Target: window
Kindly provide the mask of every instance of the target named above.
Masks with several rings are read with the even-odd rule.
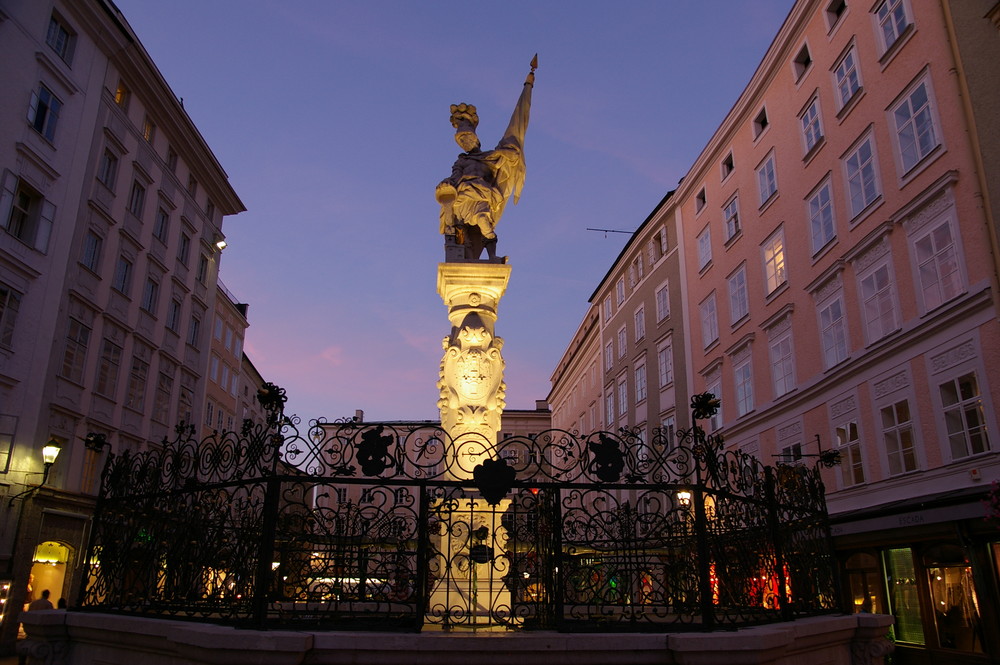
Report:
[[[736,393],[736,407],[738,416],[742,416],[753,410],[754,406],[752,369],[751,359],[748,353],[747,356],[734,366],[734,374]]]
[[[656,315],[658,323],[669,317],[670,313],[669,286],[666,282],[655,291]]]
[[[812,249],[814,256],[837,236],[834,223],[830,182],[827,179],[808,200],[808,210],[812,242]]]
[[[216,354],[212,354],[210,362],[210,377],[213,382],[219,383],[219,377],[220,359]]]
[[[848,487],[864,483],[865,478],[861,447],[857,422],[851,421],[836,427],[837,448],[841,456],[840,469],[842,486]]]
[[[676,419],[674,415],[663,417],[661,424],[662,435],[668,449],[672,448],[677,444],[676,425]]]
[[[23,243],[41,252],[46,252],[53,224],[55,207],[26,183],[7,171],[0,194],[0,223],[7,232]]]
[[[695,204],[696,212],[700,212],[705,207],[707,199],[706,198],[706,193],[703,187],[696,196],[695,200]]]
[[[876,11],[882,42],[883,51],[888,50],[899,38],[910,23],[903,0],[885,0]]]
[[[127,208],[130,213],[137,218],[141,218],[143,210],[146,190],[144,186],[137,181],[134,181],[130,194]]]
[[[158,299],[159,283],[153,277],[148,277],[144,286],[140,307],[147,312],[155,315]]]
[[[155,138],[156,126],[152,119],[147,115],[144,119],[142,130],[142,134],[143,138],[147,143],[152,144]]]
[[[169,214],[163,207],[159,207],[156,214],[153,229],[153,237],[165,244],[166,243],[169,230]]]
[[[50,142],[54,141],[54,136],[62,103],[48,88],[41,84],[37,92],[32,92],[27,119],[33,128]]]
[[[618,404],[619,412],[618,414],[619,418],[624,418],[627,414],[629,408],[627,390],[627,382],[624,376],[619,379],[618,386]]]
[[[116,390],[121,360],[122,347],[105,338],[102,345],[101,356],[99,361],[95,387],[95,392],[108,397],[113,398]]]
[[[897,328],[895,313],[894,295],[892,290],[889,263],[883,263],[860,279],[859,283],[865,327],[868,342],[871,343],[880,339]]]
[[[959,295],[963,288],[963,280],[959,270],[959,261],[950,223],[945,221],[914,241],[913,248],[915,255],[920,289],[925,309],[931,310]]]
[[[212,426],[214,421],[215,405],[210,399],[206,404],[205,417],[205,426]]]
[[[881,408],[880,412],[882,424],[883,438],[889,466],[889,475],[896,475],[918,469],[914,446],[913,429],[908,401],[904,399],[891,405]]]
[[[215,215],[215,204],[210,200],[206,200],[206,216],[211,222]]]
[[[640,307],[634,312],[635,334],[636,342],[645,337],[645,322],[644,307]]]
[[[112,287],[127,297],[130,291],[133,265],[131,261],[124,256],[120,256],[117,262],[113,280]]]
[[[718,430],[722,427],[723,419],[723,412],[721,404],[721,383],[717,378],[715,381],[708,384],[706,388],[706,392],[710,393],[714,396],[720,399],[720,405],[715,415],[709,419],[707,428],[710,433]]]
[[[620,278],[616,284],[616,301],[619,306],[624,302],[625,296],[625,289],[624,278]]]
[[[137,355],[132,357],[132,363],[129,376],[126,394],[125,407],[141,412],[144,406],[145,394],[149,368],[149,364]]]
[[[658,348],[657,353],[658,374],[659,380],[659,387],[663,388],[673,382],[673,373],[672,342],[667,342]]]
[[[613,346],[613,342],[609,341],[606,345],[605,350],[605,368],[609,369],[613,366],[614,358]]]
[[[207,256],[202,253],[199,258],[199,263],[196,276],[197,281],[202,284],[205,284],[208,272],[209,260]]]
[[[802,78],[812,64],[812,60],[808,45],[804,44],[803,45],[793,60],[793,69],[796,81]]]
[[[939,386],[943,406],[951,457],[954,460],[985,452],[990,449],[981,392],[975,372],[971,372]]]
[[[802,453],[801,443],[795,443],[782,447],[779,457],[779,463],[787,465],[801,465]]]
[[[609,297],[604,300],[603,307],[603,312],[604,322],[605,326],[610,320],[612,315],[612,305],[610,297]]]
[[[194,175],[190,173],[188,180],[187,190],[191,197],[195,197],[197,194],[198,186],[198,182]]]
[[[769,125],[766,108],[762,108],[753,121],[753,135],[755,139],[760,136]]]
[[[878,199],[880,195],[877,177],[877,169],[872,137],[868,136],[848,155],[844,162],[846,171],[852,215],[857,216],[868,206]]]
[[[91,329],[75,319],[70,318],[61,374],[65,378],[78,383],[82,381],[84,368],[86,360],[87,347]]]
[[[637,281],[635,266],[631,264],[628,268],[628,272],[629,286],[632,290],[635,288]]]
[[[221,341],[223,338],[224,326],[224,322],[222,316],[219,312],[216,312],[216,315],[213,335],[215,339]]]
[[[191,242],[191,238],[185,233],[181,233],[180,242],[178,248],[177,258],[179,262],[186,266],[188,263]]]
[[[826,18],[829,30],[831,31],[837,25],[847,9],[847,4],[846,0],[831,0],[826,9]]]
[[[697,243],[699,266],[699,270],[704,269],[712,260],[712,251],[710,233],[710,227],[707,225],[697,237]]]
[[[0,345],[9,348],[12,346],[13,334],[23,294],[0,282]]]
[[[94,272],[98,272],[101,255],[103,240],[98,234],[91,230],[88,230],[84,237],[81,257],[80,261],[85,267]]]
[[[721,167],[721,171],[722,179],[725,180],[734,170],[734,162],[733,155],[731,152],[722,160]]]
[[[646,368],[644,364],[637,366],[634,371],[635,381],[636,403],[641,402],[645,400],[647,396],[647,391]]]
[[[782,285],[786,283],[787,277],[784,258],[783,231],[780,229],[763,244],[763,260],[767,294],[772,294]]]
[[[152,418],[162,423],[168,422],[174,379],[171,373],[160,372],[158,376],[157,386],[155,391]]]
[[[844,313],[842,296],[838,293],[829,303],[819,309],[819,314],[821,337],[821,343],[824,359],[824,367],[829,368],[846,359],[848,351],[847,344],[847,331]]]
[[[662,258],[667,253],[667,235],[666,228],[660,228],[656,234],[653,237],[650,243],[650,265],[654,264]]]
[[[176,173],[176,169],[178,160],[178,156],[176,152],[172,147],[168,146],[166,158],[166,162],[168,170],[172,173]]]
[[[757,176],[759,189],[760,205],[763,206],[777,191],[777,186],[774,156],[770,155],[757,170]]]
[[[46,37],[46,44],[64,61],[69,64],[72,59],[74,40],[74,35],[59,17],[53,15],[50,19]]]
[[[703,346],[707,348],[717,341],[719,336],[718,328],[715,291],[713,291],[708,298],[703,301],[700,306],[700,313],[703,342]]]
[[[740,226],[739,215],[738,197],[734,197],[724,206],[723,214],[726,237],[727,242],[739,234],[741,230]]]
[[[189,323],[188,334],[186,340],[187,344],[193,347],[197,348],[199,343],[200,335],[200,319],[196,316],[192,316]]]
[[[927,80],[923,80],[913,90],[906,94],[902,100],[892,111],[901,166],[904,173],[908,172],[939,145],[938,132],[935,127],[935,122]]]
[[[625,356],[627,352],[627,335],[626,326],[623,325],[618,331],[617,335],[618,349],[618,355],[620,359]]]
[[[131,94],[129,89],[120,79],[114,94],[114,101],[122,110],[127,111]]]
[[[105,149],[98,166],[97,179],[110,190],[114,189],[117,170],[118,158],[112,151]]]
[[[823,137],[822,129],[820,120],[818,98],[814,98],[800,117],[804,143],[805,151],[807,154],[818,144]]]
[[[858,70],[854,46],[852,47],[836,65],[835,70],[836,87],[838,92],[838,98],[841,109],[848,104],[854,96],[861,88],[860,74]]]
[[[790,331],[770,341],[769,349],[772,375],[773,390],[775,398],[779,397],[791,391],[795,386],[794,369],[794,361]]]
[[[729,278],[728,282],[730,301],[731,324],[735,324],[749,314],[749,308],[745,265],[743,265]]]
[[[170,301],[168,308],[166,323],[166,327],[173,332],[178,332],[182,304],[180,300],[175,298]]]

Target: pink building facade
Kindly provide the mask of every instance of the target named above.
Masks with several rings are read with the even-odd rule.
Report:
[[[678,234],[677,275],[664,262],[643,279],[657,284],[670,280],[683,353],[675,355],[674,372],[684,374],[692,393],[711,391],[722,398],[722,412],[708,424],[728,443],[770,463],[815,464],[823,451],[838,450],[842,463],[824,472],[846,598],[855,610],[895,614],[898,662],[985,662],[1000,655],[1000,642],[983,627],[999,624],[1000,530],[985,520],[981,500],[1000,476],[1000,444],[995,407],[1000,404],[996,218],[998,190],[996,88],[984,82],[1000,80],[1000,38],[997,2],[804,0],[795,3],[752,79],[679,186],[650,216]],[[601,339],[607,424],[643,424],[652,416],[633,392],[635,367],[654,350],[639,334],[631,286],[641,248],[652,238],[649,219],[638,230],[599,288],[594,303],[610,310]],[[562,422],[561,402],[554,400],[554,422]],[[554,375],[553,396],[563,390]]]

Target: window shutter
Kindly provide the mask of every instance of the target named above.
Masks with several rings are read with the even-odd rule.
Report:
[[[43,200],[41,206],[34,246],[40,252],[45,253],[51,233],[55,211],[55,206],[47,200]]]

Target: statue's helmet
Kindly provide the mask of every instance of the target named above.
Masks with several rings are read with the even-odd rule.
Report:
[[[454,104],[450,106],[451,114],[450,120],[452,125],[456,130],[456,134],[466,132],[475,133],[479,120],[475,105],[462,103],[460,104]]]

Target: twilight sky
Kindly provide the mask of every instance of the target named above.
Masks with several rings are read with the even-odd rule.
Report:
[[[482,148],[491,149],[501,137],[535,52],[540,59],[526,143],[527,179],[519,205],[508,206],[498,226],[498,253],[511,257],[512,279],[500,306],[497,333],[505,339],[507,408],[530,408],[550,392],[549,377],[586,311],[587,301],[629,236],[586,231],[587,226],[633,231],[686,172],[751,77],[790,8],[793,0],[547,0],[454,3],[435,0],[115,0],[225,169],[248,211],[224,221],[228,243],[221,264],[221,279],[237,298],[250,304],[246,351],[265,378],[287,388],[289,413],[332,419],[363,409],[368,420],[437,419],[436,383],[442,338],[450,331],[445,308],[436,292],[436,269],[444,254],[433,187],[449,174],[457,153],[448,105],[465,101],[478,107]]]

